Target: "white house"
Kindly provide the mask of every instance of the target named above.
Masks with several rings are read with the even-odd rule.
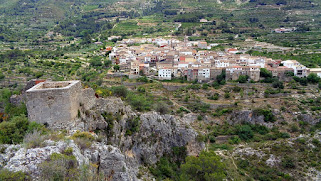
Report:
[[[294,71],[294,75],[300,77],[307,77],[308,75],[309,69],[303,65],[297,65],[293,67]]]
[[[163,69],[159,69],[158,72],[158,78],[161,80],[171,80],[172,74],[172,69],[164,68]]]
[[[177,67],[177,68],[182,69],[187,69],[189,67],[189,63],[187,62],[178,62]]]
[[[298,61],[294,60],[285,60],[287,61],[282,61],[283,66],[290,68],[293,68],[294,72],[294,75],[300,77],[304,77],[308,76],[308,73],[309,69],[303,65],[301,65]]]
[[[203,77],[205,79],[209,79],[210,77],[210,69],[208,68],[199,68],[198,73],[198,77]]]
[[[241,71],[242,70],[242,66],[231,66],[233,67],[228,67],[227,66],[226,71],[230,71],[228,72],[233,73],[235,71]]]
[[[215,67],[229,67],[230,65],[229,61],[227,60],[215,60]]]
[[[301,64],[295,60],[287,60],[285,61],[280,62],[284,65],[283,66],[290,68],[295,68],[293,67]]]

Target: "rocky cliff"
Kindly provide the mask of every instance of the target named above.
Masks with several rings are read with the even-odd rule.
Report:
[[[171,152],[173,147],[186,147],[188,155],[196,155],[205,148],[205,143],[199,143],[196,139],[198,134],[189,124],[194,120],[190,120],[191,116],[181,118],[173,115],[162,115],[156,112],[149,112],[141,113],[133,111],[130,106],[128,106],[119,98],[112,97],[105,99],[101,98],[97,99],[87,107],[80,105],[80,108],[77,121],[65,127],[69,134],[64,139],[66,140],[54,141],[47,139],[44,147],[27,149],[22,145],[3,145],[3,152],[0,156],[1,165],[11,171],[23,171],[30,174],[33,178],[38,179],[41,171],[38,165],[49,159],[50,155],[54,153],[63,153],[66,148],[72,148],[72,153],[75,157],[79,166],[86,164],[93,164],[97,165],[97,171],[115,180],[137,180],[137,174],[140,166],[145,165],[155,164],[162,156]],[[84,149],[69,137],[77,130],[84,131],[91,131],[96,138],[99,137],[89,148]]]

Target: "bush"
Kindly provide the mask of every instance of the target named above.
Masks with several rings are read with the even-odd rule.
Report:
[[[0,80],[4,79],[5,77],[5,76],[1,71],[0,73]]]
[[[264,117],[264,121],[267,122],[275,122],[276,120],[276,119],[271,110],[261,109],[257,109],[253,111],[254,115],[258,116],[263,115]]]
[[[10,121],[5,121],[1,123],[0,124],[0,143],[5,144],[16,144],[22,142],[23,139],[29,127],[29,123],[25,115],[20,115],[22,116],[17,116],[13,117]]]
[[[141,93],[145,93],[146,91],[144,87],[140,86],[137,88],[137,91]]]
[[[250,166],[250,164],[248,160],[245,160],[241,159],[237,161],[237,164],[240,168],[245,169]]]
[[[57,153],[53,153],[50,157],[48,161],[45,161],[40,164],[39,163],[40,175],[41,180],[72,180],[76,178],[79,173],[79,170],[77,169],[78,165],[76,158],[72,155],[71,156]]]
[[[115,119],[112,114],[113,113],[109,113],[105,112],[101,114],[103,115],[101,116],[103,116],[105,121],[106,121],[108,125],[107,124],[107,128],[105,128],[106,135],[109,137],[113,136],[114,132],[113,133],[114,123],[114,119]]]
[[[278,81],[274,81],[273,80],[272,85],[274,88],[284,89],[283,81],[282,83],[281,81],[277,80]]]
[[[157,165],[156,168],[152,168],[150,169],[152,174],[157,177],[163,179],[167,177],[170,178],[176,175],[176,172],[174,170],[174,165],[170,162],[168,158],[164,157],[162,157],[158,163],[155,165]]]
[[[239,92],[243,89],[242,88],[237,86],[235,86],[234,88],[233,86],[233,91],[238,93]]]
[[[240,75],[237,81],[240,83],[246,83],[248,79],[248,76],[246,75]]]
[[[260,71],[260,77],[268,78],[272,78],[272,72],[269,71],[265,68],[261,68]]]
[[[145,76],[143,76],[137,79],[138,82],[143,82],[148,83],[148,78]]]
[[[10,171],[6,169],[2,169],[1,171],[0,169],[0,180],[3,181],[27,181],[32,179],[25,173],[21,171],[15,172]]]
[[[87,132],[81,132],[77,131],[76,133],[71,136],[71,137],[75,142],[81,149],[86,149],[91,147],[92,143],[95,139],[94,137],[91,133]]]
[[[151,99],[148,99],[143,95],[131,93],[129,94],[128,95],[126,99],[132,107],[134,109],[138,111],[147,111],[151,110],[151,106],[152,104],[150,100]]]
[[[46,137],[45,136],[41,134],[41,131],[35,130],[33,132],[29,133],[26,134],[23,140],[23,142],[27,149],[31,148],[35,148],[44,146],[44,141]]]
[[[113,87],[111,88],[112,90],[113,95],[120,97],[124,97],[125,98],[127,96],[128,92],[127,88],[124,86],[116,86],[118,87]]]
[[[225,100],[226,99],[230,98],[230,93],[225,93],[224,96]]]
[[[300,85],[305,86],[307,86],[308,82],[308,79],[304,77],[302,78],[295,76],[293,78],[295,81],[300,83]]]
[[[130,136],[135,133],[139,131],[140,121],[140,117],[138,116],[133,119],[129,119],[126,124],[127,129],[125,135],[126,136]]]
[[[199,156],[200,157],[190,156],[186,158],[186,163],[181,166],[181,169],[180,180],[201,180],[205,181],[216,180],[222,180],[226,177],[225,172],[225,166],[223,162],[221,162],[221,158],[218,156],[212,151],[208,152],[201,152]]]
[[[239,144],[241,141],[239,137],[240,136],[234,136],[230,138],[228,142],[231,144]]]
[[[254,134],[250,126],[248,125],[245,125],[241,126],[237,131],[237,135],[238,133],[239,138],[245,141],[247,141],[253,138]]]
[[[294,159],[288,156],[286,156],[282,159],[281,164],[284,168],[288,168],[292,169],[295,168]]]
[[[202,89],[207,90],[209,86],[209,85],[205,83],[205,84],[202,85]]]
[[[213,100],[218,100],[219,99],[219,95],[220,94],[216,93],[215,94],[208,97],[208,99]]]
[[[318,84],[316,83],[320,82],[320,79],[317,74],[313,73],[310,73],[307,78],[308,82],[314,84]]]
[[[161,101],[162,102],[157,102],[154,106],[155,111],[159,112],[161,114],[166,114],[170,112],[170,110],[167,104]]]

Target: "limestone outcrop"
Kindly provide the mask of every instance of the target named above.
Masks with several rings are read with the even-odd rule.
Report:
[[[95,143],[89,148],[83,151],[80,150],[79,146],[71,140],[69,141],[61,141],[57,142],[51,141],[47,141],[47,146],[41,148],[37,148],[27,149],[23,147],[19,146],[9,146],[5,149],[4,153],[0,154],[0,161],[4,168],[13,171],[22,171],[27,173],[31,175],[33,179],[38,180],[40,173],[39,164],[45,161],[49,158],[51,154],[56,153],[61,153],[67,148],[72,148],[73,152],[72,153],[75,157],[77,161],[79,166],[89,164],[90,162],[99,164],[99,172],[104,173],[105,177],[110,177],[114,180],[126,181],[131,180],[136,180],[135,174],[137,171],[138,167],[132,168],[132,166],[127,164],[125,155],[117,148],[109,145],[105,145],[101,143]]]
[[[195,115],[190,115],[182,118],[172,115],[162,115],[156,112],[151,112],[141,113],[134,111],[119,98],[114,97],[104,98],[95,98],[93,89],[84,89],[82,100],[87,104],[80,104],[77,119],[60,128],[67,130],[70,136],[77,130],[82,131],[89,131],[96,132],[102,139],[98,142],[94,142],[90,148],[83,150],[71,139],[67,139],[70,141],[60,141],[56,142],[49,140],[46,141],[46,147],[27,149],[19,145],[7,147],[2,155],[0,153],[0,163],[6,168],[12,171],[23,171],[31,174],[32,178],[38,178],[40,172],[38,165],[47,160],[52,153],[62,153],[67,147],[71,147],[79,166],[86,164],[94,164],[98,166],[97,171],[107,176],[113,180],[137,180],[136,176],[141,165],[147,165],[154,164],[164,155],[172,152],[173,147],[186,147],[188,155],[197,155],[204,149],[205,144],[197,141],[198,133],[190,125],[195,119]]]

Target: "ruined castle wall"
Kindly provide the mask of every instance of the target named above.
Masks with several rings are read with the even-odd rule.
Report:
[[[29,121],[34,121],[39,123],[46,124],[53,128],[59,128],[64,127],[64,125],[71,121],[76,119],[78,115],[79,105],[80,105],[79,101],[81,93],[81,85],[80,81],[73,81],[70,85],[66,87],[52,88],[43,88],[46,86],[41,85],[37,85],[26,92],[27,100],[27,105]]]

